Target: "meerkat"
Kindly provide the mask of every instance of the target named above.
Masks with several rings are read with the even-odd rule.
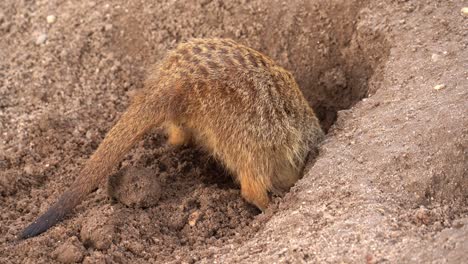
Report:
[[[97,149],[87,162],[73,183],[50,208],[19,235],[22,239],[35,236],[45,231],[67,215],[91,192],[97,188],[109,175],[135,143],[154,127],[162,127],[167,132],[169,145],[179,146],[192,142],[203,148],[224,165],[240,185],[241,195],[245,200],[263,211],[268,207],[271,193],[283,193],[291,188],[301,176],[310,149],[317,146],[324,134],[314,112],[301,92],[291,73],[278,65],[271,59],[257,51],[228,39],[195,39],[180,44],[151,69],[143,87],[134,97],[129,107],[108,133]]]

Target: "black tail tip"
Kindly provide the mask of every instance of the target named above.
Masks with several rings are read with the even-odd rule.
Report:
[[[51,226],[47,225],[47,222],[43,222],[37,221],[40,219],[38,219],[25,228],[17,237],[21,240],[33,237],[38,235],[46,231],[46,230]]]
[[[62,219],[64,214],[58,210],[52,207],[45,213],[28,226],[17,236],[19,240],[30,238],[38,235],[46,231]]]
[[[23,240],[28,238],[33,237],[39,234],[39,233],[36,226],[35,227],[35,222],[27,227],[18,234],[17,237],[19,240]]]

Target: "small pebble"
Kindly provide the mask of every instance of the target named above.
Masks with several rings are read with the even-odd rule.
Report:
[[[461,13],[466,16],[468,16],[468,7],[464,7],[461,9]]]
[[[439,84],[435,86],[434,87],[435,90],[440,90],[446,88],[446,85],[444,84]]]
[[[45,42],[47,39],[47,35],[45,33],[41,33],[36,39],[36,45],[40,45],[44,43],[45,43]]]
[[[425,208],[421,207],[415,212],[414,217],[414,221],[418,224],[422,224],[427,225],[431,222],[431,218],[430,211]]]
[[[24,172],[29,175],[33,174],[34,171],[31,165],[25,165],[24,168]]]
[[[46,18],[48,24],[53,24],[56,20],[56,16],[54,15],[48,15]]]
[[[105,31],[108,31],[112,30],[113,26],[112,24],[106,24],[104,27]]]
[[[456,220],[455,220],[452,225],[453,227],[459,229],[463,227],[464,225],[463,221],[460,219]]]
[[[431,58],[433,62],[436,62],[440,60],[440,55],[438,54],[434,54],[436,53],[432,54]]]
[[[198,211],[194,211],[196,212],[191,213],[188,219],[188,224],[193,227],[194,226],[195,226],[198,221],[200,217],[200,212]]]

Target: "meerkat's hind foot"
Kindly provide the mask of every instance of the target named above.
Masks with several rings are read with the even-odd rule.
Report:
[[[265,211],[268,206],[270,202],[270,199],[268,195],[268,191],[265,185],[260,181],[253,176],[249,174],[241,174],[240,176],[241,194],[244,199],[248,202],[254,205],[262,211]]]
[[[167,143],[173,146],[180,146],[189,144],[191,140],[191,136],[189,132],[185,129],[184,128],[173,123],[170,123],[167,128],[166,131],[167,129],[168,138]]]

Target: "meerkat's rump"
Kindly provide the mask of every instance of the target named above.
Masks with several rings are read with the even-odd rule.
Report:
[[[108,134],[82,170],[74,183],[48,211],[26,229],[20,236],[24,238],[36,235],[46,230],[67,214],[108,176],[132,146],[153,127],[159,126],[166,129],[168,136],[168,143],[172,145],[181,145],[191,142],[205,149],[225,166],[240,184],[242,196],[249,202],[264,211],[269,203],[269,192],[285,192],[300,178],[309,150],[317,145],[323,136],[318,120],[299,89],[291,73],[281,67],[264,55],[252,49],[227,39],[195,39],[181,44],[151,69],[144,87],[135,97],[127,110]]]

